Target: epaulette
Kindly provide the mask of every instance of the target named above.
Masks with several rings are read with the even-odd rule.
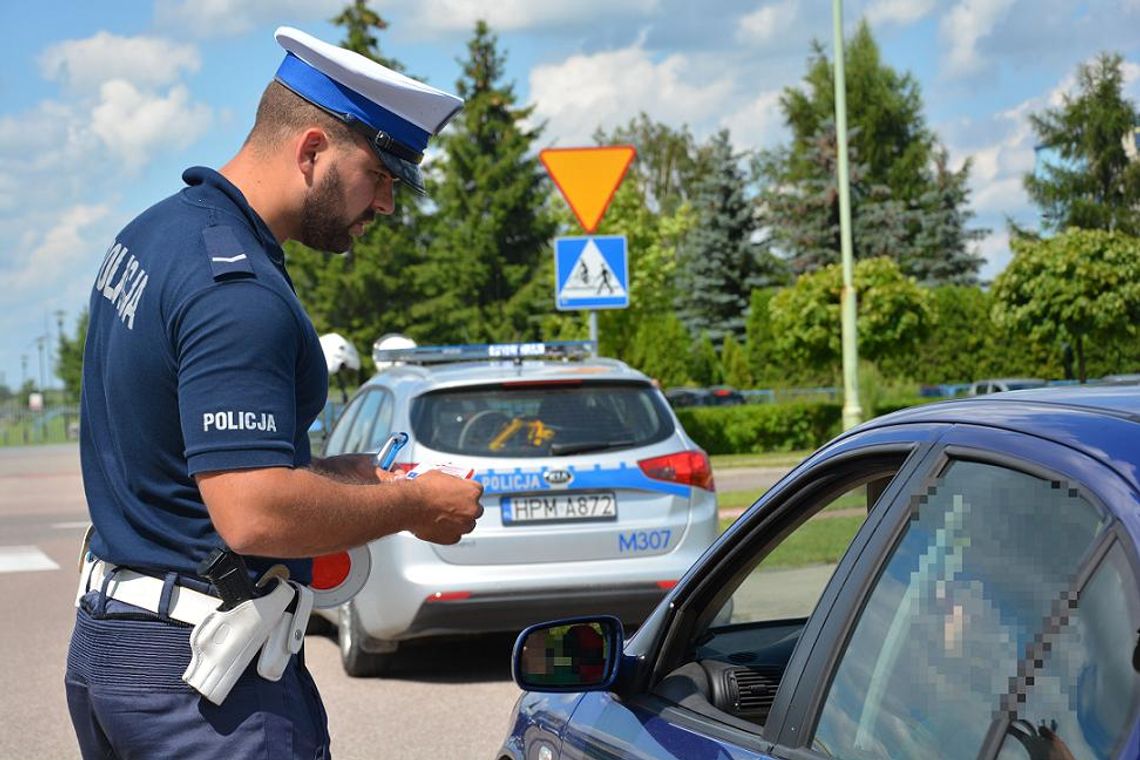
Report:
[[[248,254],[244,250],[233,230],[230,226],[221,225],[203,228],[202,234],[213,277],[217,281],[241,277],[256,277],[255,273]]]

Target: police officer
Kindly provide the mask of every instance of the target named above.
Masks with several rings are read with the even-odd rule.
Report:
[[[481,485],[433,471],[411,481],[374,470],[367,454],[313,460],[306,432],[326,401],[328,377],[319,339],[292,289],[281,244],[290,238],[315,249],[343,253],[376,214],[392,214],[395,183],[423,193],[419,163],[428,141],[463,105],[459,99],[291,28],[275,33],[287,54],[259,105],[253,129],[235,157],[219,171],[197,167],[182,174],[187,187],[141,214],[124,228],[109,249],[94,281],[84,361],[81,454],[85,490],[93,525],[65,678],[70,711],[83,757],[327,757],[329,744],[325,711],[300,655],[292,656],[274,681],[251,662],[218,705],[181,680],[191,661],[191,631],[221,604],[217,589],[197,574],[198,565],[212,550],[224,545],[247,559],[252,579],[281,563],[294,581],[308,582],[312,557],[346,549],[405,529],[424,540],[450,545],[472,530],[480,513]]]

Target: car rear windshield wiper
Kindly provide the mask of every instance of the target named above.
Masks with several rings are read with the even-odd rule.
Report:
[[[556,443],[551,445],[550,453],[554,456],[593,452],[632,446],[636,443],[630,439],[610,441],[593,441],[569,443]]]

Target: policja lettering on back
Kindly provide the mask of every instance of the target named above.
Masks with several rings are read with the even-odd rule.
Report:
[[[114,305],[119,317],[129,329],[133,330],[134,320],[138,305],[149,278],[134,256],[130,256],[123,271],[116,284],[112,285],[112,281],[128,252],[126,247],[117,242],[108,250],[94,286],[95,290]]]
[[[250,137],[220,171],[196,166],[182,174],[187,187],[140,214],[119,232],[99,268],[89,302],[90,319],[84,353],[80,451],[84,487],[93,526],[84,554],[65,680],[69,710],[83,758],[328,757],[327,717],[303,659],[304,627],[312,605],[310,556],[355,548],[396,531],[409,531],[423,540],[452,545],[476,525],[482,485],[435,472],[392,486],[395,474],[376,471],[368,454],[313,459],[307,432],[327,401],[328,373],[318,336],[293,287],[281,243],[289,239],[329,253],[346,251],[375,215],[394,213],[394,180],[421,193],[424,188],[419,166],[429,141],[463,105],[460,99],[285,26],[275,36],[287,54],[263,95]],[[225,606],[222,577],[200,562],[224,546],[245,556],[250,586]]]

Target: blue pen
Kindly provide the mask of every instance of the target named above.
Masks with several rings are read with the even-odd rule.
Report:
[[[376,467],[387,471],[391,469],[399,452],[409,442],[409,435],[405,432],[398,432],[390,435],[384,444],[376,454],[374,460],[374,464]]]

